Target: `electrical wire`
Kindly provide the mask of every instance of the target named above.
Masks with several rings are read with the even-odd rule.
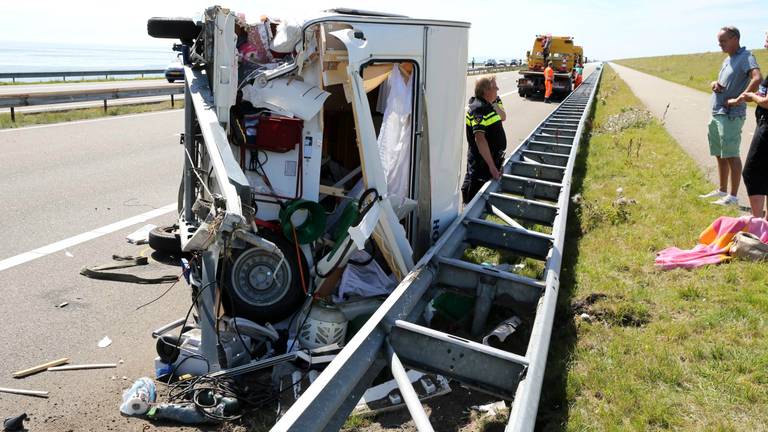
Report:
[[[179,281],[183,275],[184,271],[181,272],[177,278],[170,286],[170,287],[165,290],[164,292],[154,299],[137,307],[134,311],[137,311],[145,307],[150,305],[159,300],[167,294]]]

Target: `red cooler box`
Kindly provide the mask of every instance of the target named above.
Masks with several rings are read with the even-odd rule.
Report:
[[[301,143],[303,126],[303,122],[301,119],[270,115],[261,115],[258,119],[258,123],[256,127],[256,134],[253,146],[261,150],[283,153],[293,150],[297,145]]]

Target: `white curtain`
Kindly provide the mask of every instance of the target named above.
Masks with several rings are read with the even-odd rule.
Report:
[[[394,64],[386,84],[388,90],[382,125],[378,138],[378,143],[380,156],[387,180],[387,193],[403,203],[408,195],[410,172],[411,140],[411,117],[413,85],[412,75],[406,78],[402,73],[398,65]]]

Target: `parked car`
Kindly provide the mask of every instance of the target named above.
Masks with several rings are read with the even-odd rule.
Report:
[[[518,61],[515,59],[511,59],[509,63],[510,66],[518,66]]]
[[[169,83],[173,83],[176,80],[184,80],[184,67],[179,56],[175,60],[167,66],[164,73],[165,77]]]
[[[507,65],[506,61],[504,60],[499,60],[497,64],[498,66],[502,67],[506,67]]]
[[[492,67],[497,65],[497,63],[495,59],[489,59],[485,62],[485,66],[490,67]]]

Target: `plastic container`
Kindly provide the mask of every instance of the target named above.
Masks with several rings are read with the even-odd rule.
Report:
[[[303,121],[299,119],[272,115],[260,115],[255,126],[255,138],[253,138],[255,146],[259,149],[280,153],[284,153],[295,149],[302,141],[302,137]],[[246,116],[246,130],[248,123],[249,118]]]
[[[153,381],[147,377],[143,377],[135,381],[131,388],[130,388],[123,393],[123,402],[120,407],[120,411],[125,415],[134,416],[144,415],[149,411],[150,405],[156,401],[156,387]]]
[[[299,331],[298,338],[299,343],[302,348],[309,349],[317,348],[337,343],[342,346],[345,340],[348,324],[347,320],[339,309],[332,305],[321,301],[316,301],[313,305],[306,321]]]

